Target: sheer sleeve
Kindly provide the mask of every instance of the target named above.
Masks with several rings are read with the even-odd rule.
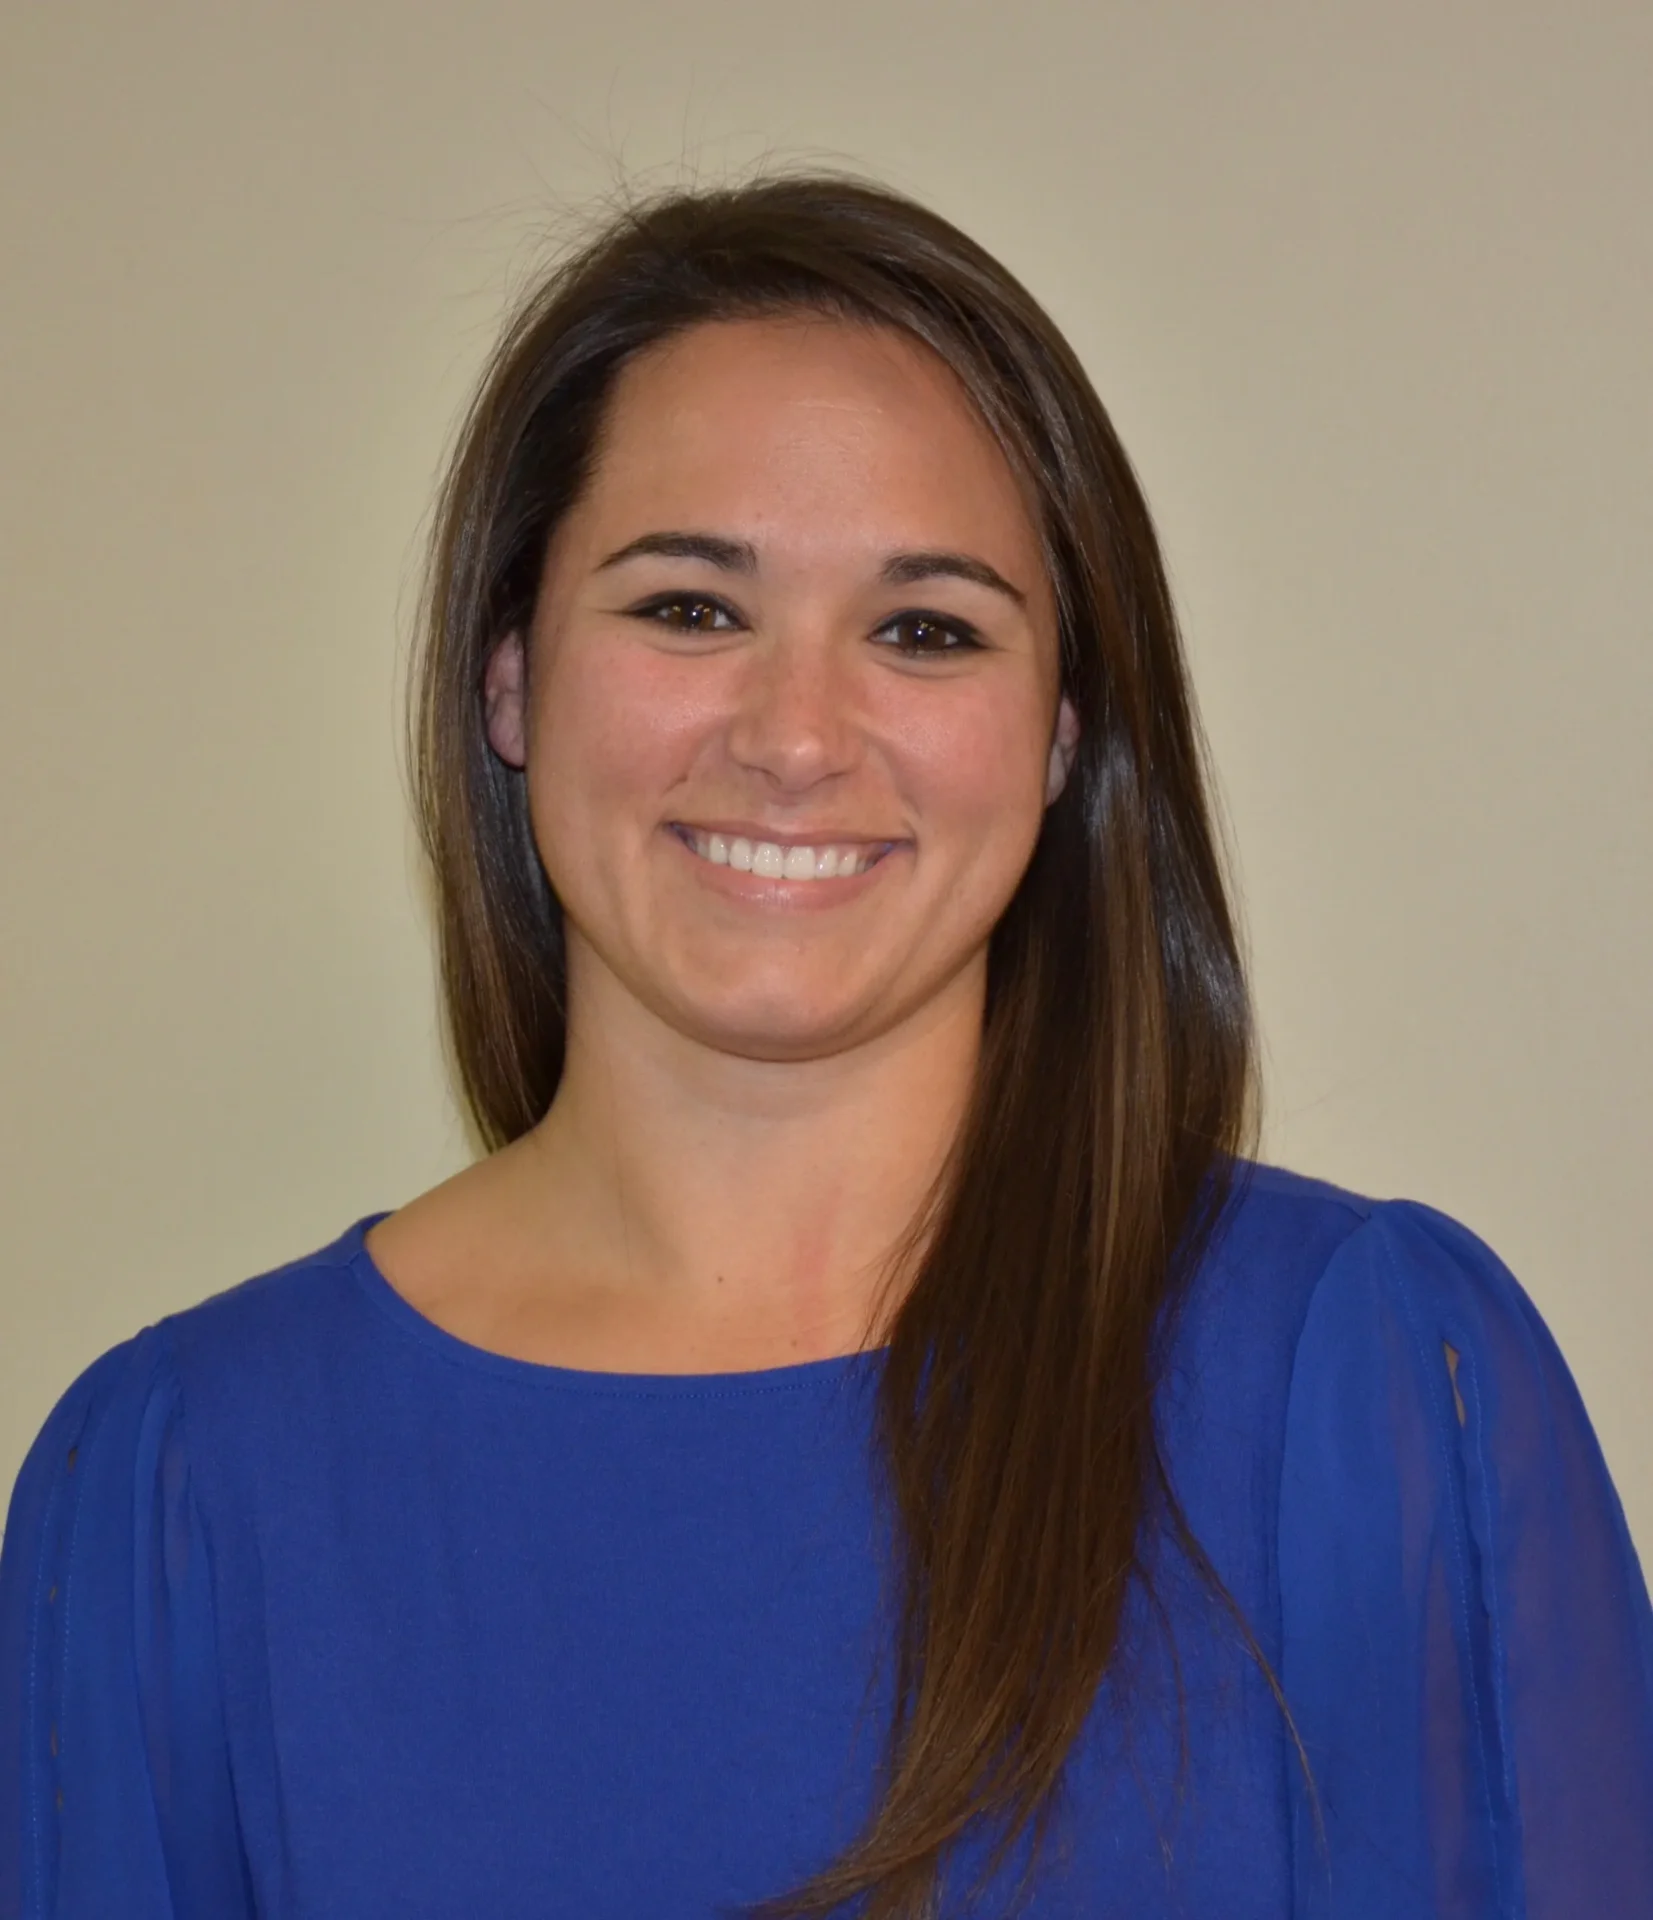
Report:
[[[1653,1915],[1653,1614],[1623,1514],[1572,1378],[1531,1302],[1491,1253],[1461,1226],[1423,1207],[1384,1205],[1343,1246],[1320,1281],[1301,1336],[1289,1401],[1280,1511],[1282,1678],[1314,1786],[1294,1772],[1297,1920],[1376,1920],[1411,1914],[1449,1920],[1622,1920]]]
[[[218,1676],[207,1544],[192,1493],[179,1390],[160,1333],[152,1331],[99,1361],[59,1402],[24,1465],[11,1504],[0,1567],[0,1913],[4,1920],[237,1920],[252,1913],[235,1816]]]

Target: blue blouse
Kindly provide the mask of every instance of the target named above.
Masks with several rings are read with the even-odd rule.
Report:
[[[889,1703],[889,1543],[869,1446],[876,1353],[740,1375],[665,1377],[584,1373],[495,1357],[443,1333],[399,1299],[364,1251],[365,1221],[328,1249],[166,1320],[97,1361],[52,1413],[18,1480],[0,1564],[0,1916],[37,1920],[710,1919],[795,1886],[851,1839],[871,1806]],[[1376,1204],[1275,1170],[1253,1169],[1195,1282],[1159,1398],[1165,1451],[1189,1519],[1283,1684],[1309,1773],[1232,1620],[1167,1549],[1156,1570],[1166,1620],[1136,1596],[1021,1912],[1049,1918],[1608,1920],[1653,1914],[1653,1615],[1621,1510],[1567,1368],[1519,1285],[1465,1229],[1417,1204]],[[1022,1861],[974,1896],[985,1837],[968,1838],[949,1872],[948,1915],[1008,1913]]]

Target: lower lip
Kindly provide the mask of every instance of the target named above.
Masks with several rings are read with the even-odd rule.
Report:
[[[904,849],[905,843],[897,843],[875,863],[857,874],[791,882],[782,877],[769,877],[711,862],[695,852],[675,829],[666,827],[667,836],[702,882],[714,891],[734,900],[786,910],[821,908],[847,903],[866,891]]]

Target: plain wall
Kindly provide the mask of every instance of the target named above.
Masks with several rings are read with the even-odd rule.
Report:
[[[700,6],[556,0],[292,0],[277,6],[10,0],[0,24],[0,1476],[79,1367],[148,1320],[315,1245],[440,1178],[467,1150],[441,1065],[424,908],[405,824],[397,694],[432,477],[498,318],[557,217],[617,176],[714,178],[767,152],[860,165],[929,200],[1004,257],[1069,329],[1141,469],[1166,542],[1239,860],[1266,1051],[1269,1157],[1370,1192],[1430,1200],[1490,1239],[1534,1294],[1575,1369],[1644,1550],[1653,1539],[1653,1263],[1649,846],[1653,791],[1653,381],[1653,11],[1644,0],[1353,0],[1353,4],[707,0]]]

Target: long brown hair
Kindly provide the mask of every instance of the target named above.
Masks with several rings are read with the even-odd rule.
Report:
[[[565,1050],[561,913],[535,853],[522,777],[489,750],[481,678],[491,647],[530,619],[551,531],[585,484],[615,374],[639,350],[706,321],[803,311],[895,328],[929,346],[964,384],[1035,504],[1058,607],[1062,685],[1081,722],[1074,767],[992,943],[978,1080],[943,1184],[919,1223],[880,1381],[879,1440],[901,1548],[894,1721],[879,1806],[853,1847],[776,1911],[820,1915],[851,1899],[873,1920],[931,1913],[953,1843],[972,1830],[997,1835],[996,1856],[1044,1822],[1067,1755],[1117,1654],[1123,1603],[1155,1536],[1169,1530],[1214,1582],[1177,1509],[1155,1438],[1154,1385],[1176,1303],[1211,1233],[1248,1126],[1251,1040],[1247,995],[1208,807],[1201,744],[1163,565],[1139,483],[1073,350],[1032,298],[986,251],[937,215],[884,188],[833,176],[784,176],[627,205],[546,279],[509,324],[464,423],[439,501],[416,690],[414,764],[423,835],[435,876],[447,1015],[458,1074],[484,1140],[505,1144],[538,1123],[556,1092]]]

